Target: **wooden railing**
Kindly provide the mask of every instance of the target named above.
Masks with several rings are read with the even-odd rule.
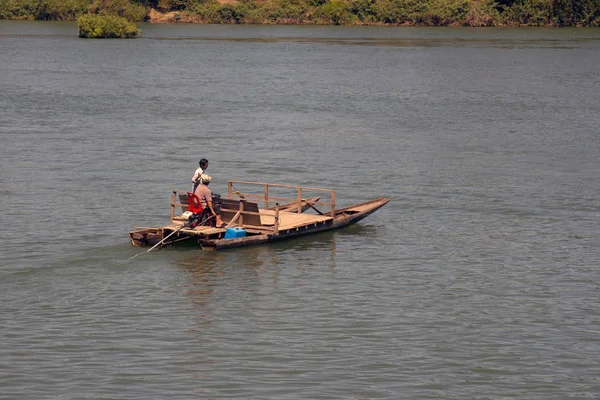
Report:
[[[332,218],[335,214],[335,190],[258,182],[236,181],[228,181],[228,190],[227,199],[222,199],[221,214],[228,227],[234,225],[242,226],[248,229],[263,230],[271,231],[270,227],[262,226],[260,219],[260,211],[257,207],[257,203],[263,202],[265,209],[270,209],[274,211],[274,223],[272,229],[273,234],[279,234],[280,207],[283,207],[282,203],[286,203],[288,211],[291,203],[297,213],[302,213],[304,207],[311,207],[320,214],[327,214],[314,207],[318,205],[328,207]],[[175,219],[177,207],[182,207],[182,212],[187,209],[188,204],[181,201],[179,196],[187,192],[173,190],[171,200],[170,219],[172,223]],[[275,189],[293,193],[287,196],[272,194]],[[243,187],[249,186],[256,190],[240,192],[236,186]],[[321,197],[324,193],[330,199],[306,201],[312,198]],[[271,203],[275,205],[270,207]]]
[[[327,194],[329,199],[314,202],[313,205],[321,205],[329,208],[331,217],[335,216],[335,207],[336,195],[335,190],[307,187],[280,184],[276,184],[257,182],[239,181],[233,180],[228,182],[228,198],[233,199],[235,195],[242,199],[246,199],[258,202],[263,202],[265,210],[269,208],[271,203],[280,204],[284,202],[297,203],[297,212],[302,213],[302,200],[315,196],[321,197],[322,194]],[[272,195],[269,188],[277,188],[294,192],[293,197],[290,196],[286,197]],[[261,194],[239,191],[236,185],[241,186],[262,187]]]
[[[184,204],[178,201],[178,193],[180,193],[176,190],[173,190],[171,199],[170,212],[170,221],[173,222],[175,215],[175,210],[177,206],[183,207],[187,207],[189,205],[186,203]],[[186,192],[181,192],[184,193]]]

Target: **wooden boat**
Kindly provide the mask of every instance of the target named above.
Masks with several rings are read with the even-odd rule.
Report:
[[[188,196],[174,189],[171,202],[170,223],[160,227],[137,228],[129,234],[133,246],[164,246],[183,241],[196,241],[204,250],[217,250],[252,245],[281,240],[303,235],[341,228],[356,223],[390,202],[389,198],[380,198],[336,210],[336,192],[333,190],[256,182],[228,181],[228,197],[221,200],[221,217],[226,226],[222,227],[200,226],[190,228],[184,215],[177,215],[179,206],[184,213],[188,208]],[[239,185],[249,189],[242,192],[236,190]],[[316,194],[312,197],[303,198],[307,194]],[[259,203],[264,207],[259,209]]]

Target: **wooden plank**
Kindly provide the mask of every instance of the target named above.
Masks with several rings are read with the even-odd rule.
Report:
[[[241,214],[241,211],[238,211],[235,215],[227,225],[226,227],[228,228],[230,227],[237,222],[238,218]]]
[[[298,227],[305,226],[321,222],[332,220],[333,218],[325,215],[303,214],[299,214],[290,212],[280,211],[279,216],[279,225],[278,227],[279,231],[291,229]],[[271,210],[261,210],[262,225],[273,226],[274,224],[275,211]]]
[[[223,228],[216,228],[204,226],[200,226],[193,229],[182,229],[181,231],[187,234],[194,235],[211,235],[220,233],[224,233],[226,230]]]
[[[314,210],[320,215],[324,215],[324,213],[323,213],[319,210],[312,204],[311,203],[307,203],[308,206]]]
[[[303,212],[307,210],[310,205],[318,204],[320,197],[314,197],[307,199],[302,199],[301,206],[301,211]],[[297,212],[297,201],[293,202],[279,205],[279,210],[282,211]],[[275,206],[268,208],[264,208],[266,209],[275,210]]]
[[[258,230],[262,232],[271,232],[272,230],[270,227],[258,226],[244,224],[242,228],[248,231],[254,230]]]
[[[245,229],[247,233],[256,234],[260,234],[271,233],[271,229],[267,227],[255,228],[251,228],[247,226],[245,226],[244,229]]]

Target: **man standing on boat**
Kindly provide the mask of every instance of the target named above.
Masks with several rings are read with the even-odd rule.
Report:
[[[202,158],[199,162],[199,167],[195,172],[192,179],[193,184],[193,188],[192,192],[195,192],[197,188],[200,184],[200,179],[201,175],[205,172],[208,167],[208,160],[204,158]]]
[[[201,184],[198,185],[194,193],[198,198],[202,207],[206,212],[210,212],[212,216],[216,217],[216,226],[219,227],[223,224],[220,214],[220,207],[213,207],[213,202],[212,193],[208,186],[210,184],[211,178],[208,174],[202,174],[200,177]]]

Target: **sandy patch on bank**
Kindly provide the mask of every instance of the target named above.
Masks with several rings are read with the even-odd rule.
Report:
[[[190,15],[185,12],[179,11],[173,11],[164,13],[159,11],[155,9],[151,9],[148,15],[148,22],[153,23],[172,23],[176,22],[185,23],[193,23],[202,22],[200,18],[197,16]],[[238,3],[238,0],[216,0],[220,4],[231,4]]]
[[[164,13],[158,11],[152,8],[148,14],[148,22],[153,23],[173,23],[177,22],[182,23],[192,23],[201,22],[199,16],[192,16],[184,12],[179,11],[175,11]]]

